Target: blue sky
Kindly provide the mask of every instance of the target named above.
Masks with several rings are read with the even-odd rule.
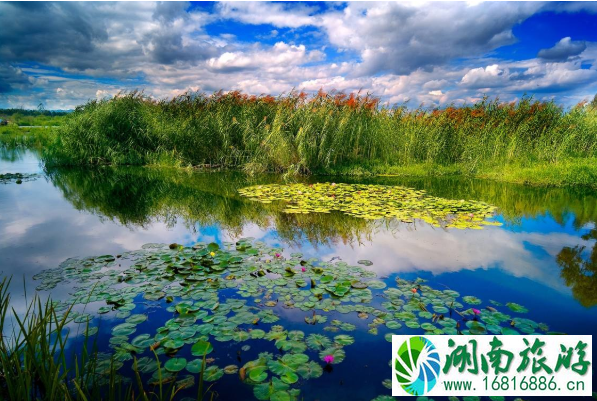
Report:
[[[597,94],[597,3],[488,2],[430,3],[415,2],[325,3],[320,2],[164,3],[142,2],[90,3],[76,2],[19,3],[1,2],[0,7],[0,102],[0,107],[34,108],[41,103],[48,109],[71,109],[88,100],[110,97],[122,90],[140,89],[157,98],[167,98],[189,91],[239,90],[252,94],[279,94],[295,89],[310,92],[326,90],[371,92],[389,104],[408,102],[409,106],[441,106],[473,102],[486,95],[508,101],[518,99],[526,93],[540,99],[552,99],[568,107]]]

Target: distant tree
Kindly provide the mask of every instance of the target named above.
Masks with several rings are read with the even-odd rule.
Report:
[[[590,104],[592,108],[597,108],[597,94],[596,94]]]
[[[43,113],[45,110],[44,106],[42,102],[41,101],[37,107],[38,111],[41,113]]]

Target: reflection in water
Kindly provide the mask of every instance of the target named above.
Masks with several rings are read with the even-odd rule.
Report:
[[[9,162],[13,163],[22,159],[26,153],[25,149],[21,148],[8,148],[0,145],[0,160],[5,162]]]
[[[265,205],[239,197],[238,189],[251,185],[283,182],[278,175],[266,175],[251,177],[236,173],[198,173],[173,169],[137,168],[104,168],[95,169],[55,169],[48,172],[49,179],[77,209],[87,211],[129,227],[146,227],[155,223],[163,223],[170,227],[182,222],[189,230],[216,225],[234,239],[246,234],[249,227],[256,227],[262,232],[274,230],[278,238],[288,244],[299,247],[307,240],[314,248],[335,245],[331,252],[347,257],[351,252],[359,257],[386,260],[377,272],[386,273],[425,270],[438,274],[468,269],[499,267],[514,276],[531,278],[556,289],[562,285],[554,259],[563,267],[561,274],[583,306],[592,306],[597,287],[590,264],[581,260],[582,251],[597,238],[592,234],[579,238],[575,232],[597,222],[597,200],[594,192],[560,188],[534,188],[480,180],[447,178],[430,180],[378,177],[358,182],[408,186],[426,190],[432,195],[455,199],[476,199],[498,206],[500,215],[511,229],[488,228],[477,232],[433,229],[423,223],[406,224],[383,220],[369,221],[336,213],[286,214],[282,212],[284,205],[276,203]],[[548,216],[565,228],[564,232],[540,232],[524,223],[526,219],[535,219]],[[369,244],[365,247],[353,247],[364,242]],[[301,181],[315,181],[318,177],[312,177]]]
[[[388,177],[375,177],[366,181],[370,183],[376,183],[390,185],[405,185],[426,190],[432,195],[455,199],[479,200],[497,206],[501,215],[512,224],[520,224],[523,218],[535,218],[548,215],[561,225],[565,225],[570,219],[575,229],[579,229],[588,224],[597,222],[597,192],[591,189],[583,188],[555,188],[526,186],[486,180],[457,177],[452,177],[431,179]]]
[[[79,210],[84,210],[118,222],[123,225],[145,227],[154,222],[162,222],[171,227],[181,220],[188,227],[217,225],[234,236],[240,236],[244,228],[251,223],[264,230],[275,226],[279,237],[290,243],[298,243],[305,239],[314,244],[357,241],[368,237],[382,222],[375,223],[334,214],[289,215],[282,212],[282,205],[269,205],[265,207],[259,203],[242,198],[237,192],[239,188],[265,182],[281,182],[280,176],[270,175],[251,177],[235,173],[215,173],[201,174],[175,169],[129,168],[105,168],[98,169],[62,169],[49,171],[48,175],[54,185],[60,188],[65,198]]]
[[[590,307],[597,304],[597,245],[593,246],[591,253],[588,259],[584,259],[582,255],[586,247],[577,245],[573,247],[564,247],[561,252],[557,255],[557,262],[562,268],[561,276],[565,281],[567,286],[571,287],[574,296],[584,307]],[[593,229],[587,234],[583,235],[583,239],[588,240],[597,240],[597,230]]]

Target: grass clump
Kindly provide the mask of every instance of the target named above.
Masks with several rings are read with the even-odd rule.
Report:
[[[120,95],[110,100],[91,101],[66,117],[55,139],[44,152],[45,161],[51,165],[86,165],[93,164],[132,165],[161,164],[185,166],[214,165],[244,169],[249,172],[271,171],[291,173],[390,174],[413,175],[440,173],[476,174],[497,171],[504,166],[520,169],[571,163],[577,160],[597,157],[597,108],[583,104],[566,111],[552,102],[538,102],[527,96],[514,104],[485,99],[469,106],[410,110],[403,106],[380,106],[378,99],[368,96],[320,92],[312,97],[295,92],[275,98],[270,96],[249,96],[236,92],[212,94],[188,93],[170,100],[156,101],[137,91]]]
[[[55,128],[49,127],[21,127],[14,125],[10,125],[6,126],[0,126],[0,149],[10,150],[15,149],[25,149],[40,150],[44,148],[55,140],[56,131]]]
[[[69,112],[63,111],[35,110],[13,109],[0,109],[0,119],[7,121],[11,124],[19,126],[56,126],[60,125],[62,121]]]

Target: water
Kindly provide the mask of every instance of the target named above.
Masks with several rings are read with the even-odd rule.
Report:
[[[236,189],[259,183],[283,182],[282,177],[271,175],[248,177],[235,173],[203,173],[166,169],[140,168],[62,169],[44,172],[34,154],[27,152],[4,152],[0,157],[0,173],[38,173],[35,180],[0,185],[0,273],[12,277],[13,307],[22,313],[25,304],[24,289],[30,296],[40,283],[31,278],[42,270],[56,267],[67,258],[120,253],[139,249],[146,243],[177,243],[189,246],[197,242],[218,243],[252,237],[274,247],[283,247],[285,258],[294,252],[326,261],[336,257],[352,265],[365,258],[372,261],[371,269],[390,286],[395,286],[396,277],[412,280],[421,277],[434,289],[449,289],[487,301],[514,302],[525,306],[530,312],[522,316],[548,325],[550,331],[578,334],[597,334],[597,250],[593,250],[597,236],[597,193],[586,190],[538,188],[468,179],[439,179],[429,180],[386,177],[335,180],[340,181],[410,186],[440,197],[483,201],[497,206],[501,226],[475,230],[438,229],[421,222],[413,224],[363,220],[339,214],[288,215],[281,212],[281,207],[253,202],[239,196]],[[390,344],[384,340],[385,327],[380,328],[378,335],[367,334],[369,320],[342,314],[342,320],[357,325],[354,344],[346,347],[346,360],[319,378],[299,381],[303,399],[367,400],[389,392],[381,383],[389,377]],[[238,355],[240,345],[233,342],[214,342],[216,363],[221,367],[234,363],[241,366],[263,351],[277,352],[267,340],[250,341],[251,349]],[[252,386],[240,383],[237,375],[225,375],[213,385],[222,400],[252,398]],[[305,325],[303,311],[275,307],[285,329],[321,333],[322,325]],[[174,315],[162,307],[150,309],[150,319],[138,326],[136,333],[152,333]],[[110,317],[102,319],[100,345],[107,348],[112,326],[123,321]],[[58,300],[70,299],[68,291],[54,290],[41,292]],[[308,177],[306,181],[331,181],[329,177]],[[402,327],[397,333],[411,334],[417,331]],[[144,312],[142,301],[133,313]],[[189,356],[188,349],[176,355]],[[72,283],[58,287],[69,289]]]

